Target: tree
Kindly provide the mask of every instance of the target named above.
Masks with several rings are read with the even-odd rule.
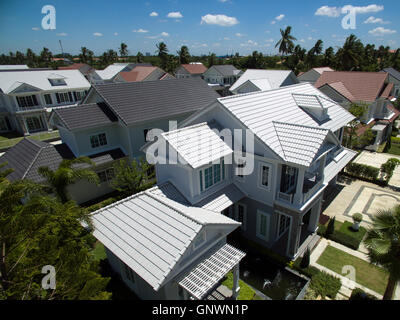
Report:
[[[114,165],[114,170],[115,178],[110,182],[111,187],[120,192],[126,196],[130,196],[138,192],[142,191],[144,186],[147,181],[153,177],[153,173],[148,177],[148,171],[150,171],[151,167],[143,158],[138,161],[134,160],[130,163],[126,160],[122,160]]]
[[[138,52],[136,57],[137,61],[137,63],[143,63],[143,59],[144,57],[142,53],[140,52]]]
[[[361,41],[352,33],[346,40],[342,48],[338,50],[337,55],[338,65],[339,69],[349,71],[358,70],[360,67],[360,63],[361,63],[364,50],[364,47]]]
[[[177,53],[179,57],[179,63],[182,64],[188,64],[190,61],[190,55],[189,50],[187,46],[182,46],[180,50]]]
[[[85,180],[91,183],[98,185],[99,183],[99,178],[97,174],[90,168],[83,168],[76,165],[82,164],[86,164],[91,166],[95,164],[88,158],[84,157],[71,160],[63,160],[60,164],[57,170],[54,171],[48,167],[41,167],[37,170],[39,174],[47,180],[45,184],[49,191],[49,192],[54,193],[59,200],[63,203],[66,203],[69,199],[67,188],[68,186],[77,182],[80,180]]]
[[[40,54],[40,58],[42,62],[50,62],[52,57],[52,53],[50,52],[48,48],[44,47]]]
[[[217,61],[216,55],[217,54],[213,53],[209,55],[208,60],[208,66],[209,68],[216,64],[216,59]]]
[[[161,68],[165,70],[167,66],[168,60],[168,50],[166,45],[164,42],[160,42],[160,43],[156,45],[157,49],[157,54],[161,61]]]
[[[300,267],[304,269],[308,267],[310,264],[310,255],[311,255],[309,247],[308,247],[302,258],[300,265]]]
[[[294,48],[294,44],[293,41],[297,40],[296,38],[291,35],[291,31],[292,27],[288,26],[285,30],[280,29],[281,37],[281,39],[276,43],[275,48],[279,46],[279,51],[282,55],[287,54],[292,52]]]
[[[349,126],[346,131],[345,140],[345,145],[349,148],[353,148],[358,142],[357,134],[357,129],[360,124],[360,121],[364,115],[367,109],[366,105],[353,103],[350,107],[349,111],[355,118],[354,120],[349,123]]]
[[[79,57],[82,63],[87,63],[92,64],[93,62],[93,58],[94,54],[93,51],[90,50],[85,47],[81,47],[81,55],[80,53]]]
[[[36,300],[109,299],[111,294],[105,291],[109,279],[101,277],[98,271],[98,264],[91,259],[89,236],[89,232],[82,227],[81,222],[85,222],[90,226],[90,219],[86,211],[72,202],[60,203],[57,199],[40,194],[40,186],[27,181],[17,181],[9,184],[0,194],[0,258],[0,299]],[[44,266],[52,266],[55,270],[55,287],[45,290],[42,286],[42,280],[45,275],[41,273]]]
[[[397,283],[400,279],[400,206],[397,206],[391,210],[382,210],[378,211],[377,215],[371,217],[373,225],[372,228],[368,231],[364,242],[368,251],[369,260],[373,264],[378,265],[386,269],[389,273],[389,280],[383,298],[385,300],[392,300]]]
[[[334,48],[332,47],[330,47],[326,49],[324,55],[324,65],[330,67],[334,65],[335,59]]]
[[[121,43],[119,50],[121,58],[122,57],[126,57],[128,54],[128,48],[127,50],[128,46],[124,43]]]

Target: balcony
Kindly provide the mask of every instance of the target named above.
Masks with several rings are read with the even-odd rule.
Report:
[[[45,111],[47,107],[40,105],[36,106],[26,107],[19,107],[19,105],[16,109],[16,113],[23,113],[37,111]]]

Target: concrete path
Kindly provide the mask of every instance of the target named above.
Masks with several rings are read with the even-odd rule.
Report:
[[[369,262],[368,258],[366,254],[358,251],[353,250],[347,247],[332,241],[323,238],[318,245],[313,251],[310,257],[310,264],[318,269],[341,279],[342,285],[338,295],[337,299],[348,299],[351,295],[352,289],[359,288],[369,294],[376,296],[378,299],[382,299],[384,297],[382,295],[374,291],[359,284],[354,281],[323,266],[318,264],[317,262],[319,258],[328,246],[334,247],[345,252],[368,262]],[[400,300],[400,286],[398,283],[394,299],[396,300]]]

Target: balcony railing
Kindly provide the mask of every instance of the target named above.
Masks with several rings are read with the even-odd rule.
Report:
[[[277,196],[278,200],[280,200],[284,202],[292,204],[293,202],[293,194],[287,194],[282,192],[278,192]]]
[[[19,107],[18,105],[17,110],[17,112],[23,112],[36,111],[45,110],[46,108],[46,107],[42,105],[37,105],[39,106],[23,107]]]

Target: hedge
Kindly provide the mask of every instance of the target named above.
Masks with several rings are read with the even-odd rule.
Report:
[[[352,231],[351,229],[352,223],[348,222],[344,222],[339,230],[335,230],[330,236],[326,234],[327,227],[323,225],[319,225],[318,234],[319,235],[348,247],[357,251],[366,233],[366,229],[362,227],[357,231]]]
[[[399,160],[395,158],[390,158],[386,163],[382,164],[381,169],[382,172],[386,174],[385,181],[388,184],[393,175],[394,171],[396,168],[400,163],[400,161]]]
[[[340,231],[335,231],[331,236],[330,234],[329,239],[336,242],[344,245],[352,249],[357,250],[358,250],[359,246],[361,242],[360,240],[356,238],[344,233]]]
[[[364,291],[358,288],[357,288],[353,290],[351,296],[349,300],[379,300],[374,296],[369,294],[364,292]]]
[[[346,172],[351,175],[357,177],[374,181],[378,180],[380,169],[374,167],[353,162],[349,164],[346,168]]]

